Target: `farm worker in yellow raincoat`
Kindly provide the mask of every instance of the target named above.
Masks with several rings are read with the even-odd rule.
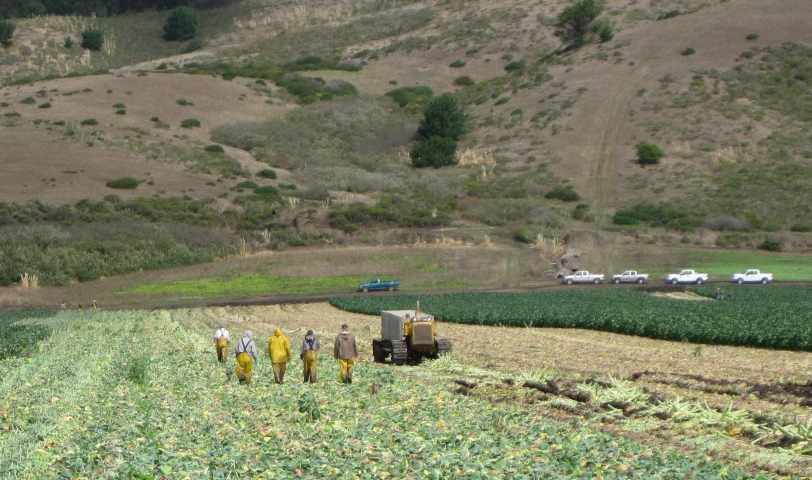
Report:
[[[213,339],[216,346],[217,357],[219,362],[226,363],[226,351],[228,346],[230,342],[230,335],[226,327],[225,323],[220,323],[219,328],[215,332]]]
[[[317,367],[318,351],[321,345],[315,336],[313,330],[308,330],[303,342],[301,349],[300,357],[304,363],[304,382],[317,383]]]
[[[236,374],[240,382],[250,385],[252,374],[253,364],[257,359],[257,355],[256,346],[253,340],[253,331],[247,330],[241,340],[237,344],[235,350],[237,361]]]
[[[352,372],[355,364],[355,360],[358,355],[357,350],[356,337],[349,332],[349,328],[347,324],[343,324],[341,332],[336,338],[334,346],[334,357],[338,359],[340,370],[340,376],[342,383],[352,383]]]
[[[275,382],[280,384],[283,383],[287,363],[291,358],[291,354],[290,343],[279,328],[276,328],[273,336],[269,342],[268,348],[269,356],[271,360],[274,373]]]

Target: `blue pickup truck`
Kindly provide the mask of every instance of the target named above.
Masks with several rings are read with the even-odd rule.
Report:
[[[365,283],[360,284],[357,290],[361,292],[378,291],[388,290],[389,291],[397,290],[399,287],[399,281],[383,281],[379,278],[369,280]]]

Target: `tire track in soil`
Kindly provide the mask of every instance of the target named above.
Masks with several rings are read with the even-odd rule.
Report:
[[[668,39],[666,43],[661,43],[644,54],[643,58],[639,61],[640,67],[635,69],[626,81],[620,82],[621,86],[609,95],[606,103],[597,113],[603,120],[602,134],[591,137],[585,158],[596,158],[591,175],[593,182],[592,194],[595,208],[600,216],[604,216],[610,183],[608,175],[617,170],[620,136],[629,121],[632,100],[636,97],[636,92],[656,74],[662,73],[659,69],[689,40],[707,30],[708,21],[699,21],[688,29],[680,28],[679,33],[665,32],[657,38]],[[702,20],[710,18],[715,22],[715,17],[701,16]]]

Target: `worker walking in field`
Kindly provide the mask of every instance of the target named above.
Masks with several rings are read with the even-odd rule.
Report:
[[[237,344],[235,351],[237,359],[236,374],[240,382],[250,386],[252,375],[253,363],[257,360],[257,352],[255,343],[253,339],[253,331],[247,330],[241,340]]]
[[[355,360],[358,357],[356,340],[355,336],[349,332],[349,328],[347,324],[343,324],[340,333],[336,338],[334,346],[334,357],[339,361],[340,375],[342,383],[352,383],[352,376]]]
[[[317,369],[318,351],[320,347],[320,343],[314,334],[313,330],[308,330],[304,339],[301,349],[300,357],[304,363],[304,382],[307,383],[309,382],[314,384],[317,383]]]
[[[230,335],[227,329],[225,323],[220,323],[219,328],[215,332],[213,339],[216,346],[217,358],[220,363],[226,363],[226,353],[228,346],[230,342]]]
[[[269,342],[268,351],[274,373],[274,381],[279,384],[283,383],[287,363],[291,358],[291,354],[290,343],[279,328],[276,328],[273,336]]]

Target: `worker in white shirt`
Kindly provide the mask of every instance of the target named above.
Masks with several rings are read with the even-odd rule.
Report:
[[[215,331],[214,338],[214,342],[216,346],[218,361],[222,363],[226,363],[226,351],[230,342],[230,335],[226,328],[225,323],[220,323],[219,328]]]

